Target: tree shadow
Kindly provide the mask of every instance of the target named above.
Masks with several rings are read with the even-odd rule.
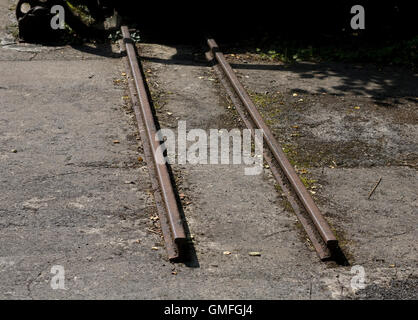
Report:
[[[231,66],[235,71],[246,70],[270,71],[277,72],[278,77],[284,72],[293,74],[301,80],[301,86],[291,90],[297,93],[324,94],[323,93],[339,96],[352,95],[369,97],[378,105],[386,107],[392,107],[397,104],[402,103],[401,99],[414,103],[418,102],[418,73],[404,66],[380,66],[371,64],[339,62],[320,62],[316,63],[308,62],[286,63],[288,64],[268,62],[242,63],[231,61]],[[170,65],[192,65],[208,66],[202,54],[197,56],[185,51],[183,46],[172,46],[178,52],[168,59],[145,56],[141,56],[141,60]],[[244,54],[249,52],[245,49],[230,49],[226,48],[225,53]],[[308,89],[303,89],[303,84],[306,80],[311,81],[316,84]]]

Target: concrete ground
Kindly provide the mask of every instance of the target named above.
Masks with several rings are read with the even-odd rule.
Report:
[[[322,294],[335,298],[406,298],[417,297],[417,228],[417,151],[418,131],[417,76],[412,72],[390,68],[379,70],[372,66],[353,66],[341,64],[303,64],[288,66],[264,60],[256,55],[241,53],[227,56],[257,105],[336,233],[350,263],[348,267],[321,263],[310,250],[303,231],[299,229],[294,217],[285,210],[287,204],[275,189],[269,170],[250,179],[230,169],[224,171],[214,166],[176,166],[186,188],[184,193],[193,199],[185,211],[191,230],[198,234],[198,250],[210,255],[230,243],[229,251],[237,252],[237,258],[243,262],[239,269],[249,268],[266,269],[271,256],[277,269],[268,271],[281,277],[275,285],[285,284],[285,292],[289,297],[306,298],[296,287],[315,284],[320,287],[321,294],[313,298],[323,298]],[[149,44],[142,44],[139,49],[162,127],[176,128],[178,120],[186,120],[189,128],[241,128],[242,124],[226,94],[202,56],[202,48],[182,46],[177,47]],[[350,283],[355,274],[350,273],[355,265],[365,269],[367,289],[353,292]],[[246,264],[245,252],[254,238],[258,244],[258,249],[264,253],[261,264]],[[369,200],[369,192],[381,177],[381,182]],[[309,289],[310,297],[318,292]]]
[[[229,57],[269,123],[315,194],[318,203],[337,233],[351,264],[364,267],[367,289],[354,292],[350,284],[354,276],[351,267],[320,262],[307,241],[293,214],[287,210],[268,169],[258,176],[244,176],[243,165],[172,165],[178,188],[184,195],[182,202],[196,257],[185,263],[173,265],[167,261],[161,239],[155,232],[158,227],[147,165],[137,157],[143,157],[141,144],[127,97],[123,62],[115,46],[47,47],[14,43],[12,1],[0,0],[0,140],[0,299],[270,299],[417,298],[417,229],[417,108],[416,75],[406,71],[396,77],[391,70],[382,75],[369,67],[357,70],[359,77],[344,66],[301,65],[298,70],[249,57]],[[161,128],[176,128],[178,120],[185,120],[189,129],[240,128],[241,124],[211,69],[202,58],[202,48],[165,46],[145,44],[139,46]],[[62,266],[65,271],[65,290],[51,288],[53,266]],[[366,196],[380,176],[383,181],[369,201]],[[249,256],[252,251],[260,252],[262,256]],[[293,135],[284,135],[290,127]]]

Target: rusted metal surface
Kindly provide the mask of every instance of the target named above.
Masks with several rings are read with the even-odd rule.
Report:
[[[263,155],[272,172],[272,173],[283,193],[286,197],[295,214],[305,230],[313,247],[314,247],[318,255],[321,260],[328,260],[332,258],[332,254],[328,247],[327,247],[313,224],[310,220],[306,211],[284,175],[269,149],[264,149]],[[252,130],[257,129],[253,121],[245,111],[245,107],[224,75],[223,71],[217,63],[213,67],[221,83],[225,88],[228,95],[232,101],[236,110],[242,119],[246,127]],[[208,52],[206,55],[207,60],[213,61],[214,57],[212,53]],[[252,135],[254,139],[254,135],[252,131]]]
[[[169,231],[164,226],[164,219],[161,219],[161,225],[165,240],[167,241],[168,237],[172,237],[180,252],[186,240],[186,236],[182,218],[180,214],[167,166],[162,161],[164,156],[160,147],[160,141],[157,136],[157,132],[151,107],[145,86],[143,77],[141,73],[138,60],[136,56],[136,52],[127,27],[123,26],[121,29],[123,36],[123,42],[126,48],[126,53],[133,79],[135,93],[131,93],[131,96],[137,98],[137,106],[139,105],[139,112],[136,112],[138,123],[142,123],[150,148],[156,174],[158,179],[161,195],[166,211],[166,217],[169,227]],[[168,245],[167,250],[172,258],[176,255],[171,253]]]
[[[125,66],[127,71],[128,87],[132,103],[132,107],[136,117],[140,137],[143,144],[144,157],[149,169],[152,188],[161,228],[162,235],[164,240],[168,258],[172,261],[180,259],[180,254],[178,246],[174,241],[168,221],[166,209],[160,192],[160,188],[158,180],[153,172],[155,172],[155,166],[153,162],[151,148],[144,127],[144,125],[140,111],[138,96],[133,82],[133,78],[128,59],[124,56]],[[119,43],[122,53],[126,53],[126,47],[123,41],[121,39]]]
[[[311,241],[322,260],[327,258],[330,254],[328,249],[332,250],[339,246],[336,238],[319,209],[314,202],[308,191],[302,182],[274,137],[271,131],[262,118],[256,107],[229,64],[213,39],[207,41],[212,53],[237,96],[245,108],[256,128],[263,130],[264,135],[264,139],[274,159],[280,167],[291,186],[307,213],[315,228],[325,244],[327,248],[323,248],[313,234],[313,231],[306,219],[295,211],[300,221],[304,227]],[[278,178],[279,174],[272,171],[277,181],[281,184]],[[269,157],[266,157],[267,162]]]

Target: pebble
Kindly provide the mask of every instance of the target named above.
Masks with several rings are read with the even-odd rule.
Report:
[[[259,252],[249,252],[249,255],[252,256],[261,256],[261,253]]]

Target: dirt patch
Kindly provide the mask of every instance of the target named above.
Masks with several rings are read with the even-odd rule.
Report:
[[[416,143],[418,139],[418,133],[414,129],[418,124],[418,104],[404,101],[400,104],[393,105],[389,108],[374,104],[371,100],[364,97],[350,96],[341,96],[326,94],[314,94],[278,91],[274,93],[256,92],[252,94],[253,99],[278,140],[282,143],[286,152],[295,165],[302,165],[306,167],[320,167],[325,166],[332,167],[367,167],[383,165],[404,165],[417,168],[418,158]]]

